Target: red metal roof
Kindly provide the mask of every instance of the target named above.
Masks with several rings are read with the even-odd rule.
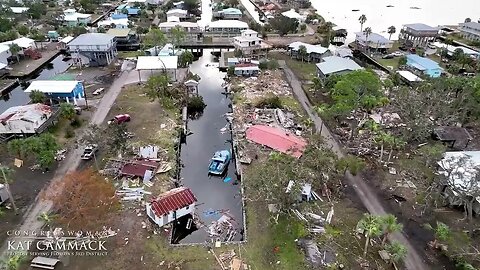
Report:
[[[162,194],[159,198],[151,201],[151,206],[156,216],[161,216],[166,214],[172,211],[177,210],[192,204],[197,201],[195,196],[189,188],[183,187],[179,187]]]
[[[145,173],[145,171],[150,170],[154,172],[154,174],[159,165],[159,163],[154,161],[146,160],[136,160],[125,164],[122,168],[121,170],[121,174],[134,177],[135,176],[140,177],[144,177]]]
[[[298,158],[302,155],[307,143],[302,137],[298,137],[279,128],[272,127],[263,125],[255,125],[247,129],[246,134],[247,139],[260,144],[267,146],[271,148],[290,155],[294,157]]]

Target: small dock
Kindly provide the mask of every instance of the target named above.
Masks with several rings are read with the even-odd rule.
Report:
[[[57,47],[57,43],[49,43],[38,50],[41,53],[42,57],[36,60],[32,59],[21,59],[20,62],[11,65],[12,69],[7,77],[11,79],[23,79],[30,76],[34,74],[50,62],[57,56],[60,54],[60,50]]]
[[[7,94],[14,88],[19,84],[18,80],[8,79],[2,79],[4,80],[0,80],[0,96],[6,95]]]

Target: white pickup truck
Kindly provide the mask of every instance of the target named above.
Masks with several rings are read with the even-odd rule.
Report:
[[[86,146],[83,153],[81,157],[82,160],[88,160],[92,159],[94,155],[98,150],[98,145],[94,144],[92,144],[87,146]]]

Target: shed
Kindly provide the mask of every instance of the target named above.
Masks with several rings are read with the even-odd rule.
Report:
[[[247,129],[246,134],[247,139],[256,143],[261,144],[281,152],[292,156],[298,158],[302,155],[307,143],[304,139],[293,134],[285,131],[279,128],[269,126],[261,125],[254,125]]]
[[[400,70],[396,72],[405,80],[409,83],[420,82],[424,80],[422,79],[416,75],[409,71],[405,70]]]
[[[256,76],[258,75],[260,70],[258,66],[258,65],[251,63],[238,63],[240,64],[236,64],[234,70],[234,74],[238,76]]]
[[[364,69],[351,59],[339,57],[340,56],[330,56],[323,58],[323,62],[316,64],[318,76],[321,78],[325,78],[334,75],[339,75],[347,73],[352,71]]]
[[[146,204],[146,210],[147,214],[154,223],[161,227],[177,219],[189,214],[193,215],[197,199],[190,189],[186,187],[179,187],[166,192],[162,194],[157,198],[153,200]]]
[[[139,177],[143,178],[148,170],[154,173],[156,172],[159,166],[159,163],[155,161],[145,160],[133,160],[124,164],[120,171],[121,176],[134,177]]]

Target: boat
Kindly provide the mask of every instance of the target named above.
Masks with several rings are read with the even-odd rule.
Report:
[[[229,150],[223,150],[215,152],[214,156],[213,156],[209,166],[209,174],[218,175],[222,175],[225,171],[228,166],[229,163],[231,158],[231,155]]]

